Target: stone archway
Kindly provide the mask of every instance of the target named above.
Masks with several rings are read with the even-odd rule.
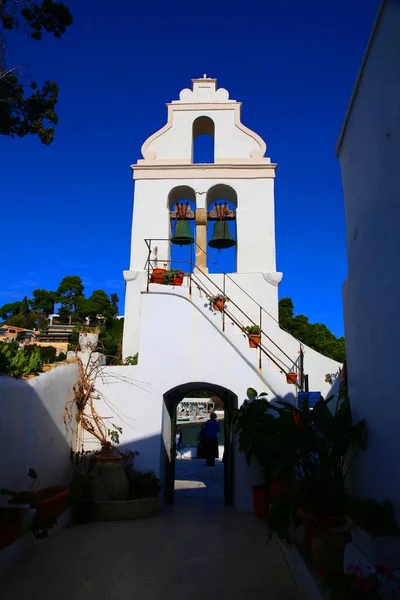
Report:
[[[176,420],[176,408],[179,403],[188,393],[206,389],[214,393],[223,401],[225,414],[224,423],[224,505],[229,506],[233,505],[234,497],[234,439],[232,425],[233,409],[238,408],[238,398],[232,391],[224,387],[207,382],[189,382],[175,387],[164,394],[162,425],[161,473],[164,482],[165,504],[174,504],[175,456],[173,442]]]

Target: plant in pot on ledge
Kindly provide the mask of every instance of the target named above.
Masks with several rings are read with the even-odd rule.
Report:
[[[35,470],[31,468],[28,472],[28,475],[32,480],[30,489],[18,492],[3,488],[0,491],[0,495],[9,496],[9,505],[19,507],[20,511],[20,517],[24,519],[28,518],[26,513],[31,512],[31,524],[29,528],[37,539],[42,539],[48,537],[48,531],[56,525],[58,517],[68,508],[69,489],[64,486],[50,486],[36,491],[32,490],[38,478]]]
[[[351,498],[348,511],[350,530],[353,542],[373,564],[385,564],[390,568],[396,570],[400,569],[400,530],[394,516],[394,508],[390,501],[386,500],[382,502],[369,498]]]
[[[225,295],[221,294],[217,294],[219,295],[212,296],[209,298],[210,306],[211,309],[216,311],[223,312],[226,304],[228,302],[228,298]]]
[[[96,409],[96,401],[99,396],[95,383],[100,367],[89,363],[85,366],[79,361],[80,376],[74,387],[74,399],[66,405],[65,423],[74,420],[87,432],[91,434],[101,444],[101,449],[90,456],[90,467],[82,477],[75,477],[71,485],[76,503],[81,500],[93,503],[86,506],[94,520],[117,520],[132,519],[152,515],[157,512],[158,504],[158,492],[156,499],[143,498],[139,500],[132,495],[131,484],[125,466],[127,454],[119,452],[116,447],[119,443],[119,438],[122,433],[122,428],[115,424],[108,424],[104,418],[99,415]],[[128,453],[131,460],[136,453]]]
[[[165,285],[182,286],[184,277],[184,272],[178,269],[168,269],[165,273],[163,284]]]
[[[253,348],[257,348],[260,345],[261,341],[261,329],[259,326],[255,325],[251,325],[244,328],[244,332],[247,334],[249,343],[249,347]]]
[[[258,395],[254,389],[250,388],[246,391],[248,399],[242,405],[234,414],[234,431],[238,435],[239,445],[239,451],[244,452],[246,463],[250,465],[254,458],[258,464],[262,473],[263,481],[260,485],[253,486],[253,504],[255,513],[258,518],[263,519],[267,519],[270,500],[269,495],[269,489],[273,466],[270,450],[268,444],[268,436],[274,431],[275,425],[275,418],[269,411],[269,402],[264,398],[268,395],[265,393]]]
[[[313,411],[309,411],[307,406],[296,416],[302,436],[298,438],[298,458],[293,485],[281,494],[272,505],[268,524],[270,534],[275,533],[285,540],[290,541],[289,527],[296,517],[300,517],[305,529],[305,545],[315,567],[326,572],[333,572],[342,568],[344,548],[350,539],[345,515],[347,511],[349,500],[346,487],[346,477],[360,449],[365,448],[365,439],[366,425],[364,420],[353,425],[349,401],[345,401],[333,415],[327,406],[332,397],[327,400],[322,399],[316,403]]]
[[[79,335],[79,343],[80,349],[83,353],[88,350],[95,351],[97,347],[100,331],[100,326],[77,325],[75,330]]]

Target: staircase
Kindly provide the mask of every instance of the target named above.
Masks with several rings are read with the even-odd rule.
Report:
[[[303,369],[303,349],[299,341],[299,353],[295,360],[287,355],[261,327],[262,314],[272,316],[254,301],[240,285],[226,273],[221,273],[223,280],[223,284],[221,288],[207,274],[190,262],[193,271],[185,276],[182,287],[151,283],[151,274],[153,266],[151,262],[151,242],[157,240],[146,240],[149,250],[147,292],[172,294],[186,298],[211,322],[220,335],[224,336],[251,368],[257,373],[263,386],[268,388],[274,395],[295,403],[297,398],[297,393],[303,389],[304,374]],[[225,285],[226,277],[232,282],[258,306],[260,317],[260,322],[256,323],[230,298],[225,294]],[[261,330],[261,344],[256,348],[249,348],[248,336],[244,331],[245,325],[258,325]],[[210,299],[218,295],[224,296],[227,300],[222,312],[212,309]],[[287,383],[287,373],[294,373],[296,377],[296,383]],[[236,317],[230,309],[230,306],[234,306]]]

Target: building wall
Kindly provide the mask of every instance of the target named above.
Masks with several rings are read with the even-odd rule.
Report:
[[[106,400],[98,400],[98,413],[113,415],[113,422],[122,427],[121,445],[123,449],[129,448],[140,452],[137,462],[138,468],[153,469],[162,477],[162,445],[168,444],[169,434],[167,427],[168,417],[163,402],[164,394],[178,386],[190,383],[201,383],[223,387],[237,396],[240,405],[246,397],[247,387],[254,387],[258,392],[267,391],[269,400],[274,400],[276,392],[289,401],[293,401],[294,386],[286,384],[284,375],[263,363],[263,375],[258,370],[257,351],[249,349],[247,342],[239,335],[226,336],[221,331],[219,322],[222,315],[215,315],[206,308],[202,299],[190,301],[185,288],[172,288],[168,286],[158,286],[154,293],[141,295],[141,339],[138,365],[134,367],[105,367],[95,385]],[[259,474],[247,469],[242,455],[237,452],[235,458],[235,506],[240,510],[251,510],[251,486],[259,482]],[[316,381],[318,373],[322,382],[326,373],[337,370],[338,364],[310,350],[305,357]]]
[[[399,309],[400,287],[399,269],[400,241],[399,231],[400,211],[399,195],[400,189],[400,1],[393,0],[385,3],[359,82],[358,88],[341,143],[339,154],[344,193],[347,236],[348,276],[343,288],[344,312],[349,384],[349,394],[356,417],[366,417],[369,429],[369,442],[367,451],[361,455],[354,473],[355,491],[366,496],[373,496],[379,499],[389,498],[400,506],[400,472],[396,465],[400,453],[398,385],[398,352],[400,333],[400,313]]]
[[[237,273],[274,272],[276,268],[275,255],[274,189],[274,179],[243,179],[237,178],[215,179],[211,178],[199,180],[189,178],[185,179],[152,179],[136,181],[132,233],[130,270],[142,270],[147,266],[148,250],[144,240],[149,239],[155,240],[159,239],[169,240],[170,236],[169,193],[178,186],[187,186],[196,192],[196,208],[207,208],[207,192],[216,185],[225,185],[233,188],[237,194]],[[158,246],[159,267],[166,260],[170,260],[170,246],[169,242],[153,241],[151,247]],[[190,264],[186,270],[190,271]]]
[[[38,473],[37,489],[51,485],[68,484],[71,476],[70,448],[75,448],[76,435],[73,430],[65,427],[63,420],[66,403],[72,400],[73,396],[72,388],[78,377],[78,364],[74,363],[57,366],[50,371],[28,380],[0,376],[0,486],[16,490],[26,489],[31,483],[27,475],[29,468],[34,468]]]

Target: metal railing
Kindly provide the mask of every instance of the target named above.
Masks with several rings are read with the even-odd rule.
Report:
[[[154,238],[144,240],[148,249],[148,257],[146,262],[147,278],[147,293],[149,290],[152,269],[157,267],[159,263],[168,265],[172,263],[177,264],[188,265],[193,269],[186,273],[188,279],[189,292],[192,296],[192,287],[193,283],[209,300],[218,293],[225,297],[230,305],[234,306],[237,311],[248,321],[253,325],[257,325],[260,329],[261,341],[257,348],[259,352],[258,358],[260,371],[262,367],[263,354],[286,376],[292,372],[296,373],[298,379],[294,383],[298,391],[303,391],[306,378],[304,374],[304,356],[302,343],[298,340],[299,344],[299,355],[295,361],[263,330],[263,312],[279,325],[278,321],[267,311],[245,290],[228,274],[223,271],[212,275],[222,275],[222,288],[196,265],[193,260],[160,259],[162,258],[152,259],[152,242],[170,242],[169,239]],[[258,307],[259,319],[258,324],[236,303],[226,293],[226,280],[233,283],[238,288]],[[225,333],[226,317],[246,335],[245,326],[225,305],[222,314],[222,331]],[[276,355],[276,351],[266,347],[263,339],[268,340],[289,362]],[[206,254],[204,250],[194,241],[194,245]],[[208,288],[211,283],[213,292]],[[212,261],[215,265],[220,266],[216,262]]]

